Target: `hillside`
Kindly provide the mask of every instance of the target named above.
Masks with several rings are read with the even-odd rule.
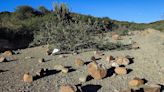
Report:
[[[54,7],[53,12],[51,9],[51,11],[42,6],[37,9],[35,9],[29,6],[18,6],[14,12],[10,12],[6,11],[0,13],[0,39],[2,39],[1,43],[5,41],[3,40],[7,40],[6,44],[8,42],[13,45],[11,46],[6,47],[4,46],[0,46],[3,49],[11,49],[16,48],[14,49],[23,48],[37,46],[48,44],[57,43],[59,42],[52,42],[52,39],[56,39],[57,38],[53,35],[56,34],[63,36],[57,31],[63,30],[62,34],[67,33],[70,38],[71,35],[90,35],[100,34],[108,32],[116,32],[121,33],[124,31],[143,30],[149,28],[153,28],[162,31],[164,30],[164,21],[159,21],[147,24],[141,23],[136,23],[121,21],[113,20],[107,17],[101,18],[95,17],[88,15],[84,15],[71,12],[70,11],[68,7],[64,4],[56,4]],[[81,34],[71,34],[72,31],[76,31]],[[88,32],[84,34],[80,32],[85,32],[83,31]],[[59,41],[60,40],[62,39],[57,37]],[[74,42],[77,42],[81,43],[78,40]],[[76,39],[82,39],[78,37],[79,38]]]

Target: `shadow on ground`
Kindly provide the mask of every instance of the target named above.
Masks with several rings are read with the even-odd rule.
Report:
[[[37,75],[33,77],[34,81],[42,78],[48,76],[56,74],[60,72],[61,71],[51,70],[47,70],[46,69],[45,74],[46,75],[40,76]]]
[[[87,85],[86,85],[81,88],[82,90],[82,92],[96,92],[103,86],[99,85],[95,85],[89,84]]]

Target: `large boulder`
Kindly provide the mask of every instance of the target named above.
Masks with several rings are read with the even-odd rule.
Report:
[[[94,79],[99,80],[105,77],[106,77],[107,73],[107,70],[105,69],[106,68],[101,65],[99,65],[95,62],[92,62],[88,64],[88,72]]]

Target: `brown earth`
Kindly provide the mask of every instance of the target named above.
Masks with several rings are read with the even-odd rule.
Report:
[[[108,76],[100,80],[95,80],[92,78],[88,78],[87,82],[83,83],[80,87],[85,92],[119,92],[125,90],[129,88],[128,84],[129,80],[130,80],[136,77],[147,80],[147,83],[143,86],[151,84],[159,84],[164,85],[164,33],[154,30],[152,31],[134,32],[133,31],[134,35],[128,36],[123,36],[121,42],[128,44],[134,42],[132,41],[139,43],[140,49],[125,50],[117,51],[118,50],[106,51],[104,52],[105,56],[94,56],[97,58],[102,58],[96,61],[105,66],[108,70]],[[64,55],[68,57],[63,58],[58,55],[54,56],[48,56],[46,53],[46,49],[43,45],[39,47],[29,48],[20,50],[20,54],[14,56],[19,60],[8,62],[4,62],[0,63],[0,92],[58,92],[61,84],[67,84],[76,85],[81,84],[78,77],[82,76],[87,75],[87,66],[85,65],[80,68],[76,68],[74,62],[77,58],[81,58],[86,63],[90,62],[90,58],[94,55],[94,51],[85,52],[76,55],[68,54]],[[110,62],[106,62],[106,57],[110,55],[115,57],[120,56],[124,56],[128,55],[134,57],[133,62],[125,67],[129,69],[133,70],[127,74],[123,75],[118,75],[112,74],[112,69],[109,63]],[[44,68],[48,69],[48,74],[38,79],[34,78],[34,81],[31,83],[27,83],[23,82],[23,75],[28,72],[35,77],[37,70]],[[59,64],[73,68],[68,74],[64,74],[60,72],[54,70],[54,66]],[[45,62],[41,63],[37,62],[40,58],[44,58]],[[110,36],[105,39],[111,41],[112,39]]]

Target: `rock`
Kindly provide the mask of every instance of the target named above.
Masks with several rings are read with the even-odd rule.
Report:
[[[41,58],[37,61],[40,63],[46,62],[45,61],[45,59],[43,58]]]
[[[14,55],[20,54],[20,51],[18,50],[16,51],[12,51]]]
[[[59,55],[59,58],[64,58],[68,56],[63,55]]]
[[[87,80],[87,76],[80,76],[79,81],[82,82],[86,82]]]
[[[152,87],[150,88],[146,88],[145,87],[144,92],[161,92],[160,89],[161,88]]]
[[[126,89],[128,90],[120,91],[121,92],[135,92],[131,90],[133,89]]]
[[[106,61],[109,62],[115,59],[114,58],[114,57],[110,55],[111,56],[107,56],[106,58]]]
[[[55,54],[59,52],[61,50],[59,49],[55,49],[57,48],[53,49],[52,54]]]
[[[7,61],[5,57],[0,57],[0,62],[6,62]]]
[[[96,61],[96,59],[93,55],[91,58],[91,61]]]
[[[69,84],[65,84],[67,85],[61,85],[59,89],[59,92],[76,92],[77,90],[76,86],[73,86]]]
[[[124,67],[116,67],[114,70],[116,74],[121,75],[127,74],[127,69]]]
[[[9,56],[13,55],[12,51],[5,51],[3,54],[3,55],[8,56]]]
[[[119,57],[116,59],[116,63],[119,65],[128,65],[130,62],[128,58],[124,57]]]
[[[26,82],[31,83],[33,80],[33,76],[28,73],[25,73],[23,77],[24,82]]]
[[[161,86],[157,85],[151,85],[149,86],[144,88],[144,92],[160,92]]]
[[[43,68],[39,69],[36,73],[37,75],[41,77],[45,75],[45,70]]]
[[[120,40],[121,39],[120,35],[116,34],[113,34],[112,37],[113,40]]]
[[[61,69],[66,68],[62,65],[55,65],[54,69],[59,70],[63,70]]]
[[[16,57],[12,56],[10,57],[10,61],[14,61],[18,60]]]
[[[34,57],[27,56],[27,57],[24,58],[26,59],[30,59]]]
[[[132,87],[138,87],[144,84],[144,81],[141,79],[136,77],[136,78],[133,79],[129,81],[129,86]]]
[[[51,50],[47,49],[46,53],[47,55],[51,55],[52,54]]]
[[[129,36],[134,35],[133,33],[129,31],[128,34]]]
[[[84,61],[81,59],[79,58],[75,60],[75,66],[78,67],[82,67],[84,65]]]
[[[64,68],[60,71],[63,73],[67,74],[69,71],[69,69],[68,68]]]
[[[98,65],[96,62],[92,62],[88,64],[88,72],[94,79],[99,80],[103,78],[107,75],[107,71],[102,65]]]
[[[132,49],[139,49],[140,47],[138,43],[134,42],[132,45]]]
[[[94,51],[94,55],[100,56],[104,55],[102,52],[98,51]]]
[[[8,61],[16,61],[17,59],[18,58],[11,56],[9,56],[5,58],[7,62]]]
[[[155,87],[152,87],[148,88],[144,88],[144,92],[160,92],[160,88]]]
[[[111,65],[113,67],[119,67],[119,66],[116,62],[112,62]]]
[[[73,51],[72,55],[73,54],[74,55],[78,55],[80,53],[77,51]]]

